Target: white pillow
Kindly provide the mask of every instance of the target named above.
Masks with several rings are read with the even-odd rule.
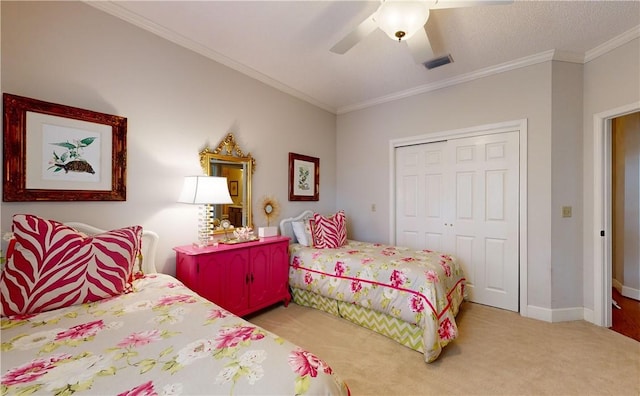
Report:
[[[308,220],[304,221],[292,222],[293,231],[297,240],[299,244],[306,246],[310,246],[312,241],[311,236],[311,230],[310,225]]]

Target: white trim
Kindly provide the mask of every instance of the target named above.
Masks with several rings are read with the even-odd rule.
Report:
[[[184,47],[295,97],[334,114],[342,114],[436,90],[481,78],[540,63],[553,60],[576,63],[585,63],[598,57],[640,36],[640,25],[639,25],[587,52],[583,55],[566,51],[550,50],[474,71],[469,73],[402,91],[363,102],[336,108],[320,101],[298,90],[272,78],[257,70],[236,61],[174,31],[149,20],[121,6],[115,1],[95,1],[85,0],[84,3],[148,31],[176,44]]]
[[[623,286],[621,282],[614,278],[612,281],[612,286],[619,291],[621,291]]]
[[[640,37],[640,25],[638,25],[633,28],[610,40],[586,52],[584,58],[584,64],[603,55],[635,39]]]
[[[595,317],[594,312],[592,309],[584,308],[584,315],[583,320],[584,320],[590,323],[595,323],[594,318]]]
[[[553,49],[540,53],[492,66],[468,73],[432,83],[423,85],[410,89],[398,92],[363,102],[337,108],[337,114],[343,114],[381,104],[433,91],[447,87],[498,74],[508,71],[541,63],[553,60],[555,52]]]
[[[395,229],[396,225],[395,204],[395,190],[396,186],[395,177],[396,170],[395,165],[396,161],[395,152],[396,148],[405,146],[428,143],[448,139],[472,137],[484,135],[488,133],[499,133],[519,130],[519,179],[519,263],[519,311],[521,316],[529,317],[528,296],[527,258],[528,251],[527,239],[528,235],[527,210],[527,162],[527,141],[528,126],[527,119],[509,121],[448,131],[444,131],[404,138],[389,140],[389,157],[390,161],[389,172],[389,200],[390,204],[389,219],[389,244],[395,245]]]
[[[583,320],[590,315],[588,311],[582,307],[564,308],[552,309],[534,306],[527,307],[529,315],[529,318],[552,323],[579,320]]]
[[[609,199],[611,172],[610,156],[611,148],[611,119],[635,112],[640,110],[640,101],[599,113],[593,115],[594,133],[593,160],[593,228],[592,232],[593,238],[593,247],[594,295],[593,324],[606,327],[611,327],[611,296],[612,280],[611,257],[611,206]],[[606,233],[604,238],[599,235],[602,230]]]
[[[621,292],[622,296],[636,300],[640,300],[640,290],[626,286],[622,286]]]
[[[336,113],[336,109],[300,91],[270,77],[248,66],[236,61],[170,29],[149,20],[127,9],[113,1],[83,1],[87,4],[159,36],[167,40],[204,56],[232,69],[266,84],[283,92],[334,114]]]
[[[528,306],[527,309],[528,314],[528,318],[539,320],[547,322],[552,322],[552,309],[535,306]]]

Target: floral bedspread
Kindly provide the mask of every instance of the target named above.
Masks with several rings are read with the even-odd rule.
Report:
[[[298,244],[290,245],[290,286],[307,290],[326,297],[359,305],[418,326],[424,330],[423,337],[425,359],[428,363],[438,356],[442,348],[457,336],[455,317],[464,296],[465,278],[456,257],[429,250],[418,251],[407,248],[349,240],[346,245],[336,249],[316,249]]]
[[[168,275],[154,274],[135,281],[135,292],[94,303],[74,306],[28,316],[2,318],[1,395],[31,394],[152,395],[242,394],[271,394],[285,395],[304,394],[347,395],[349,390],[325,362],[311,353],[208,302]]]

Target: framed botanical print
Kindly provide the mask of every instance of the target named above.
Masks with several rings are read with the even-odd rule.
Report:
[[[4,156],[3,201],[126,201],[126,141],[127,119],[123,117],[52,103],[5,93],[3,97],[4,109]]]
[[[319,201],[319,158],[293,153],[289,153],[289,201]]]

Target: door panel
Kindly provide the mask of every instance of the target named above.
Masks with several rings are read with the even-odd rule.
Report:
[[[396,223],[396,245],[419,249],[427,247],[439,251],[443,243],[442,236],[445,232],[444,219],[444,212],[446,199],[442,172],[445,155],[442,151],[446,146],[446,142],[432,143],[426,149],[421,145],[415,146],[401,147],[402,155],[397,155],[396,178],[396,197],[398,204],[396,208],[396,219],[402,219]],[[429,168],[429,172],[425,172],[425,167]]]
[[[456,255],[461,261],[467,280],[471,301],[518,311],[518,300],[519,262],[518,253],[519,133],[516,131],[396,148],[396,178],[399,182],[396,191],[396,243],[418,249],[430,249],[443,251]],[[425,235],[421,240],[414,235]]]

